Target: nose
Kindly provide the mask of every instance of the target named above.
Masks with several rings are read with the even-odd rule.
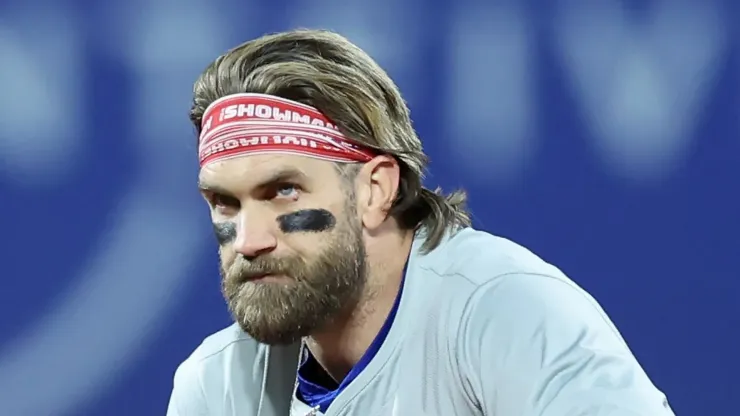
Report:
[[[242,255],[248,259],[252,259],[272,251],[276,248],[277,242],[273,228],[271,222],[263,218],[257,218],[242,213],[239,218],[237,225],[237,234],[233,246],[236,252]]]

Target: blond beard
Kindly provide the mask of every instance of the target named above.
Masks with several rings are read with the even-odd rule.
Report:
[[[293,343],[326,325],[343,312],[356,306],[366,286],[366,271],[365,251],[360,226],[343,220],[342,224],[327,234],[326,245],[314,258],[289,257],[277,258],[268,254],[250,261],[237,255],[226,268],[223,263],[228,253],[221,252],[222,291],[235,320],[245,332],[261,343],[276,345]],[[286,275],[290,280],[285,283],[246,281],[245,276],[260,274]]]

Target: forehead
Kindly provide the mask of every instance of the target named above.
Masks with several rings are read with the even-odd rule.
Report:
[[[203,185],[210,185],[236,192],[243,191],[274,181],[325,182],[337,177],[336,172],[331,162],[303,156],[289,155],[250,155],[231,159],[221,160],[208,164],[201,169],[199,175],[199,182]]]

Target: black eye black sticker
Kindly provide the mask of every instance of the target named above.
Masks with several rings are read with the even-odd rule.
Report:
[[[286,233],[303,232],[320,232],[332,229],[336,223],[336,219],[329,211],[322,209],[305,209],[282,215],[277,218],[277,220],[281,230]]]
[[[234,241],[236,237],[236,225],[230,222],[228,223],[214,223],[213,225],[214,233],[219,244],[221,245],[225,245]]]

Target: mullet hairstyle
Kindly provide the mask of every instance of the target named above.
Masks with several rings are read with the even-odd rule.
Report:
[[[411,122],[409,110],[398,88],[384,70],[366,53],[341,35],[328,31],[303,29],[267,35],[244,43],[226,52],[209,65],[194,83],[190,119],[200,135],[203,114],[209,105],[219,98],[238,93],[262,93],[293,100],[316,108],[323,113],[349,138],[380,153],[393,156],[400,165],[400,181],[397,195],[389,213],[403,229],[421,229],[426,238],[421,251],[429,252],[438,246],[447,232],[471,225],[470,216],[465,207],[467,198],[464,191],[459,190],[448,195],[443,194],[439,188],[433,191],[425,188],[422,183],[428,160]],[[351,178],[357,170],[345,164],[338,164],[339,171]]]

